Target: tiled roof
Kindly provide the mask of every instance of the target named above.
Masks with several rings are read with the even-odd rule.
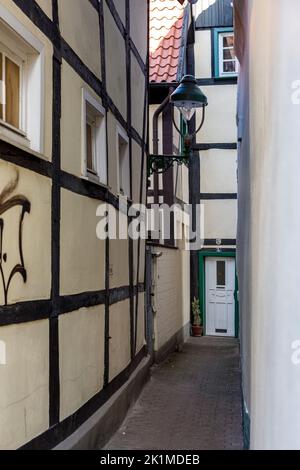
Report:
[[[150,0],[150,82],[160,83],[163,82],[172,82],[177,81],[178,68],[182,43],[182,34],[184,19],[184,14],[185,2],[176,0]]]

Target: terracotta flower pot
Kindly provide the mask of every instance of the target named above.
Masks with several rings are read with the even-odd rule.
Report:
[[[201,337],[203,334],[203,327],[201,326],[196,325],[192,325],[192,332],[194,337]]]

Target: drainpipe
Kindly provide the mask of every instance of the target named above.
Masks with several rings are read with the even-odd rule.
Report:
[[[171,90],[170,90],[168,95],[156,110],[153,116],[153,154],[156,155],[158,154],[159,139],[158,134],[158,120],[159,116],[164,110],[167,106],[169,102],[170,98]]]

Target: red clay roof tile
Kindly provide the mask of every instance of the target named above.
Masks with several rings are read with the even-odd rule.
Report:
[[[160,83],[161,82],[173,82],[177,80],[178,67],[179,61],[180,50],[182,42],[182,34],[184,14],[184,3],[181,5],[178,0],[150,0],[150,82]]]

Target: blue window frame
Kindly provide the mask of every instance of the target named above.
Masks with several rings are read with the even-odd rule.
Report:
[[[234,33],[233,28],[215,28],[214,31],[214,74],[215,78],[234,77],[238,75],[238,62],[235,56],[234,51]]]

